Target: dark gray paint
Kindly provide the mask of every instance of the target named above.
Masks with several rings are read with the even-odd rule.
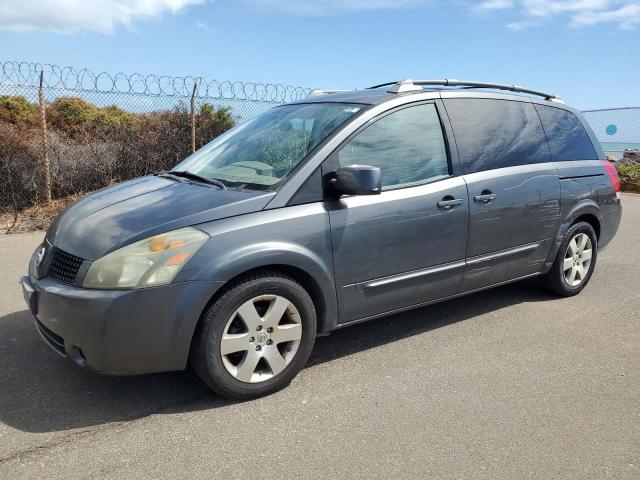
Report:
[[[210,234],[212,238],[203,248],[199,250],[178,275],[175,281],[200,280],[213,280],[226,282],[243,273],[256,268],[271,265],[295,268],[312,278],[320,292],[324,315],[319,321],[323,328],[331,329],[333,324],[324,324],[337,320],[337,306],[333,275],[329,218],[324,203],[317,202],[312,204],[294,206],[265,212],[259,212],[198,225],[202,230]]]
[[[396,279],[396,281],[377,288],[370,288],[370,283],[387,277],[463,260],[466,248],[468,217],[467,187],[459,176],[425,185],[386,191],[377,196],[355,196],[327,202],[330,217],[336,284],[341,321],[349,321],[415,303],[416,299],[432,299],[454,294],[459,286],[463,270],[460,266],[435,272],[430,275]],[[438,207],[437,203],[446,197],[463,200],[461,204],[450,209]]]
[[[539,271],[549,252],[550,241],[557,229],[560,212],[560,188],[557,171],[553,163],[539,163],[491,170],[463,176],[468,188],[470,208],[469,235],[467,251],[467,258],[474,258],[488,255],[523,245],[535,243],[539,246],[535,250],[522,251],[509,255],[491,257],[491,261],[468,265],[464,275],[462,291],[472,290]],[[476,202],[473,198],[488,191],[495,195],[495,199],[487,203]]]
[[[548,270],[552,264],[565,232],[576,219],[585,215],[589,215],[597,219],[600,229],[598,241],[598,250],[605,248],[617,231],[619,225],[622,212],[620,201],[615,193],[605,169],[599,161],[564,161],[566,162],[554,162],[560,178],[561,196],[561,217],[543,272]]]
[[[359,90],[343,92],[337,92],[330,95],[331,96],[324,95],[307,97],[291,103],[297,104],[318,103],[334,102],[341,103],[357,103],[369,105],[377,105],[397,98],[397,96],[386,91],[386,89],[366,89],[364,90]]]
[[[38,307],[37,318],[50,330],[64,338],[67,355],[73,356],[72,349],[79,346],[86,359],[86,366],[101,373],[116,374],[137,374],[185,369],[191,338],[200,314],[211,297],[223,283],[219,282],[194,282],[176,283],[168,286],[134,291],[97,291],[68,286],[49,278],[31,281],[37,296]]]
[[[156,234],[204,222],[261,210],[275,194],[252,191],[220,190],[214,186],[177,181],[164,177],[148,176],[126,182],[91,194],[74,204],[57,217],[47,232],[47,239],[59,248],[87,260],[95,260],[119,247]]]
[[[455,138],[446,112],[442,119],[448,145],[452,177],[423,185],[387,191],[378,196],[320,200],[321,165],[348,137],[381,114],[399,106],[433,100],[443,113],[443,98],[494,98],[549,105],[542,100],[469,91],[438,91],[398,95],[374,90],[311,98],[307,102],[338,101],[371,105],[363,113],[339,130],[312,154],[275,193],[223,190],[155,177],[140,178],[90,195],[61,214],[48,231],[46,238],[59,248],[88,260],[83,266],[109,252],[150,235],[192,225],[209,233],[211,238],[180,272],[172,285],[135,291],[99,291],[61,284],[49,278],[37,279],[31,263],[28,281],[37,295],[37,319],[66,340],[66,347],[79,346],[87,357],[87,367],[110,373],[143,373],[184,368],[194,329],[209,300],[234,277],[263,266],[281,266],[300,273],[312,288],[319,315],[321,333],[349,324],[538,274],[550,267],[564,232],[575,219],[588,213],[600,223],[600,249],[609,242],[620,224],[621,205],[599,161],[542,163],[461,176]],[[497,195],[491,204],[477,204],[473,199],[487,187]],[[436,204],[448,195],[463,202],[446,211]],[[603,151],[596,145],[600,159]]]

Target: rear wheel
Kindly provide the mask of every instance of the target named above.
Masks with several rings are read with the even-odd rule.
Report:
[[[589,223],[580,222],[571,226],[566,233],[551,270],[541,277],[542,284],[550,291],[561,296],[571,296],[580,293],[590,279],[596,264],[597,252],[597,239],[594,229]]]
[[[315,340],[316,326],[316,316],[313,302],[304,288],[293,279],[277,272],[264,272],[247,277],[231,286],[205,313],[195,334],[191,354],[191,364],[198,375],[211,389],[224,396],[235,399],[246,399],[268,394],[285,387],[306,364]]]

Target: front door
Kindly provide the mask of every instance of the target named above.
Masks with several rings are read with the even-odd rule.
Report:
[[[468,203],[466,186],[462,178],[452,176],[438,112],[434,102],[402,107],[382,115],[354,134],[329,160],[344,166],[359,164],[380,167],[383,189],[381,195],[344,197],[326,202],[330,217],[335,276],[341,323],[362,319],[451,295],[457,291],[463,273],[468,223]]]

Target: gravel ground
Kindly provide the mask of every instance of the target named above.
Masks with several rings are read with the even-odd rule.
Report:
[[[29,256],[44,234],[0,235],[0,365],[0,478],[223,478],[511,478],[640,479],[640,196],[625,195],[623,223],[616,239],[599,257],[593,280],[580,296],[561,300],[541,292],[534,281],[526,281],[342,330],[318,341],[309,365],[285,391],[252,402],[232,403],[210,393],[188,372],[125,378],[102,377],[83,372],[51,352],[39,338],[26,311],[17,280],[25,270]]]

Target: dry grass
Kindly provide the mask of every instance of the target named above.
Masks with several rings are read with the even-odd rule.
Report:
[[[0,232],[5,233],[17,233],[34,231],[39,230],[46,230],[54,219],[65,207],[81,198],[83,194],[75,194],[62,199],[56,199],[49,205],[37,205],[21,210],[17,212],[5,210],[0,212]]]

